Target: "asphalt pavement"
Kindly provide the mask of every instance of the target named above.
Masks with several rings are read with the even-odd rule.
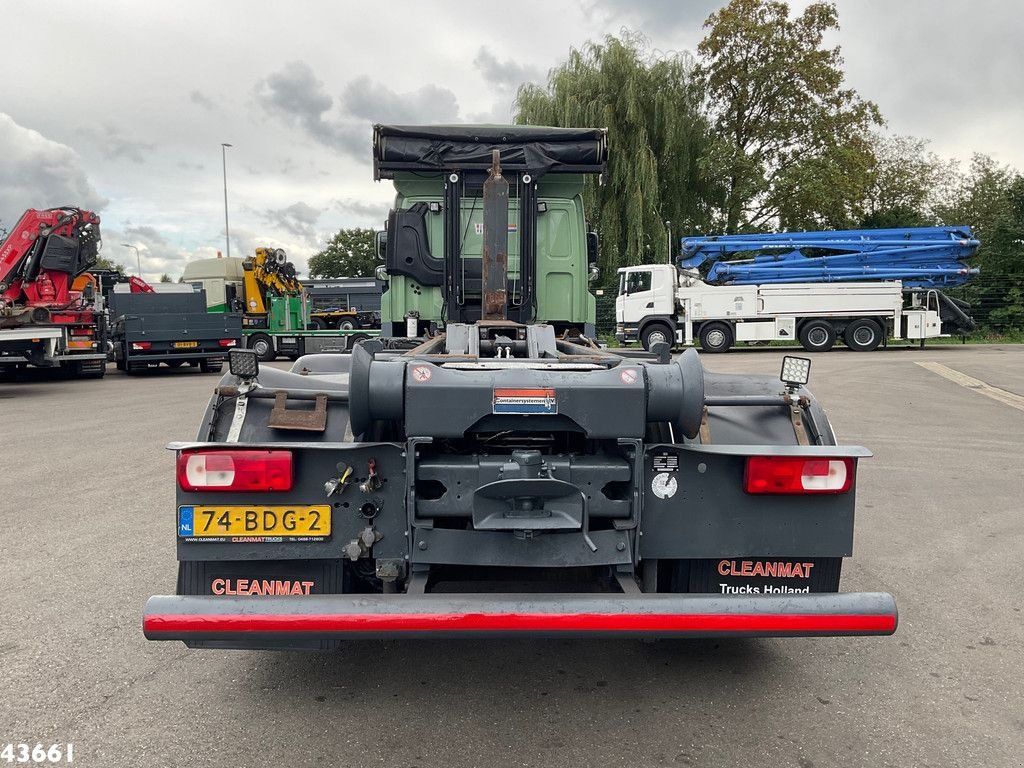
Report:
[[[876,455],[860,465],[855,556],[844,564],[843,590],[887,590],[897,597],[901,626],[894,637],[712,641],[361,641],[329,654],[187,650],[178,643],[147,643],[141,632],[141,609],[149,594],[174,592],[174,455],[163,448],[169,441],[193,438],[203,406],[218,377],[183,369],[130,378],[113,369],[100,381],[0,381],[0,554],[0,742],[75,743],[75,766],[592,766],[1018,766],[1024,759],[1024,346],[938,346],[859,353],[838,350],[813,357],[811,388],[825,405],[842,442],[869,446]],[[769,348],[703,358],[712,371],[777,372],[782,351]]]

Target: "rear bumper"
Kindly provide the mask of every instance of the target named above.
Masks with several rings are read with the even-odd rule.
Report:
[[[893,596],[883,593],[850,593],[752,597],[704,595],[637,594],[525,595],[321,595],[298,597],[153,596],[146,603],[143,624],[144,635],[150,640],[231,641],[233,645],[260,647],[269,642],[279,646],[313,640],[352,637],[421,637],[530,636],[699,637],[741,636],[754,637],[888,635],[896,631],[897,611]]]

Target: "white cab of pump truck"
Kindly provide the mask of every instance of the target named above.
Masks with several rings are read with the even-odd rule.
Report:
[[[695,270],[679,270],[670,263],[619,268],[619,288],[616,303],[616,339],[623,344],[639,342],[648,350],[657,342],[691,345],[697,340],[706,352],[725,352],[737,341],[798,341],[807,351],[828,351],[839,338],[852,350],[871,351],[889,338],[919,340],[943,336],[937,291],[924,289],[904,290],[900,281],[766,284],[760,285],[710,285],[702,281]]]

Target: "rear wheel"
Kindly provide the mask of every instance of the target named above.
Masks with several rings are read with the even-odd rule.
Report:
[[[223,365],[222,361],[212,361],[203,359],[199,363],[200,371],[203,373],[220,373]]]
[[[807,352],[825,352],[830,350],[835,342],[835,330],[827,321],[815,320],[803,325],[799,333],[799,339],[802,346]]]
[[[327,328],[327,324],[323,318],[317,317],[311,317],[308,327],[312,330],[323,330]]]
[[[345,319],[340,322],[338,326],[339,330],[349,331],[357,329],[353,320]]]
[[[673,338],[671,330],[668,326],[662,323],[652,323],[645,328],[641,336],[642,344],[645,350],[650,351],[655,343],[668,343],[671,347],[673,344]]]
[[[713,322],[704,324],[701,328],[699,336],[700,343],[703,350],[710,353],[719,353],[726,352],[732,345],[734,340],[732,328],[726,323]]]
[[[368,335],[363,333],[357,333],[348,337],[348,342],[346,348],[350,352],[357,344],[370,338],[372,338]]]
[[[878,347],[882,340],[882,329],[876,321],[869,319],[860,319],[851,323],[846,327],[843,338],[847,347],[855,351],[872,351]]]
[[[272,338],[265,334],[257,333],[248,337],[247,346],[257,353],[258,359],[262,362],[270,362],[277,358],[276,352]]]
[[[175,369],[181,367],[185,362],[181,360],[172,360],[170,361],[165,361],[169,368]]]

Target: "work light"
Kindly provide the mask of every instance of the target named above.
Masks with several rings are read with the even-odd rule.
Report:
[[[259,368],[259,363],[257,354],[254,350],[244,349],[231,349],[228,354],[229,364],[229,370],[231,374],[239,378],[246,379],[252,379],[257,377]]]
[[[783,356],[782,367],[780,378],[789,387],[806,385],[809,380],[809,372],[812,360],[805,358],[790,356]]]

